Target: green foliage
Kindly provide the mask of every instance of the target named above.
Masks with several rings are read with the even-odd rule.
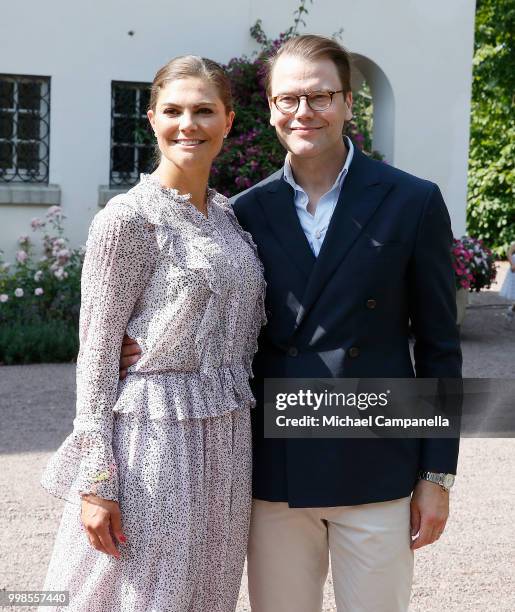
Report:
[[[469,168],[469,185],[467,215],[467,225],[468,233],[484,240],[498,257],[505,257],[509,244],[515,240],[515,211],[514,200],[515,192],[513,162],[515,158],[515,130],[513,117],[515,84],[515,51],[513,40],[515,29],[515,0],[478,0],[476,12],[476,32],[473,68],[472,111]]]
[[[293,25],[279,35],[278,39],[272,39],[268,38],[262,27],[262,22],[259,18],[254,25],[250,29],[250,33],[253,39],[261,45],[261,52],[269,53],[276,49],[285,41],[299,34],[299,26],[301,25],[305,27],[307,25],[304,19],[304,15],[310,13],[306,7],[308,3],[312,4],[314,0],[300,0],[300,4],[294,12],[293,15]]]
[[[17,321],[12,322],[8,325],[0,325],[0,362],[6,365],[36,363],[61,362],[70,362],[76,359],[79,347],[78,334],[75,323],[68,321],[52,320],[46,321],[28,322],[24,323]]]
[[[345,128],[345,132],[361,150],[374,159],[383,160],[384,156],[372,147],[373,121],[373,101],[369,85],[364,81],[359,91],[354,94],[352,111],[353,117],[351,121],[346,123]]]

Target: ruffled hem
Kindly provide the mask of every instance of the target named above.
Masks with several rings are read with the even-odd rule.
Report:
[[[170,421],[178,421],[222,416],[230,412],[251,408],[256,404],[249,383],[249,373],[243,363],[215,368],[204,368],[197,372],[182,372],[172,371],[157,373],[131,372],[118,386],[118,398],[113,408],[114,414],[129,414],[137,419],[146,420],[166,419]],[[49,461],[41,478],[41,484],[51,495],[79,505],[83,494],[91,493],[108,500],[118,501],[118,474],[113,454],[111,433],[95,429],[85,430],[77,418],[74,431],[70,434]]]
[[[94,494],[104,499],[118,501],[118,476],[112,450],[112,441],[110,436],[98,431],[86,431],[74,430],[65,440],[49,461],[42,475],[41,484],[49,493],[57,497],[79,505],[81,501],[81,494]]]
[[[156,373],[132,372],[119,384],[117,400],[113,408],[113,413],[126,414],[134,414],[142,418],[155,419],[166,419],[177,421],[221,416],[232,411],[252,407],[256,404],[249,385],[249,373],[243,364],[234,365],[215,368],[206,368],[198,372],[182,372],[172,371]]]

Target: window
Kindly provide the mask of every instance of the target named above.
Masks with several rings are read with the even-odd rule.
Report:
[[[49,168],[50,97],[50,78],[0,74],[0,182],[19,182],[48,184]]]
[[[154,149],[152,131],[146,115],[149,103],[150,87],[149,83],[118,82],[112,82],[111,111],[111,151],[110,174],[110,188],[133,185],[138,181],[140,172],[148,172],[152,170]]]

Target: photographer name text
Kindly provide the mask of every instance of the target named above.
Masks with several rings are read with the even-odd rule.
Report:
[[[370,415],[360,418],[354,418],[347,415],[340,417],[335,415],[318,417],[307,415],[298,418],[282,415],[278,415],[275,420],[277,427],[323,427],[346,428],[376,427],[395,428],[432,427],[449,427],[450,423],[448,419],[439,415],[429,418],[390,418],[383,415]]]

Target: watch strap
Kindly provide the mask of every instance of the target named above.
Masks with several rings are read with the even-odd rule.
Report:
[[[420,479],[426,480],[434,483],[439,485],[446,491],[450,490],[454,483],[454,475],[452,474],[431,472],[429,471],[420,471],[418,477]]]

